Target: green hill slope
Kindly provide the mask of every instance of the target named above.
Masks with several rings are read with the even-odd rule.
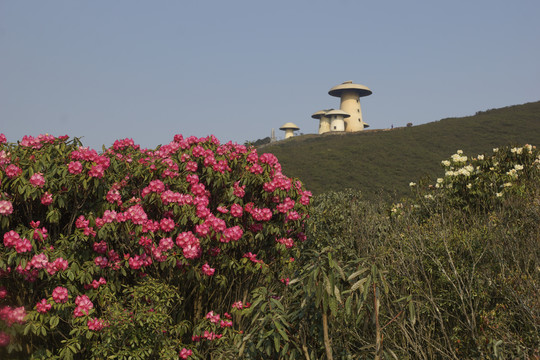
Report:
[[[466,155],[473,156],[483,153],[492,153],[492,148],[507,145],[522,145],[526,143],[540,145],[540,102],[536,102],[479,112],[473,116],[458,118],[449,118],[427,124],[390,130],[376,130],[338,135],[303,135],[258,148],[260,153],[270,152],[277,156],[287,176],[299,177],[314,194],[347,188],[359,189],[369,198],[380,192],[393,197],[409,194],[409,182],[428,176],[432,178],[442,175],[440,161],[446,159],[460,148]]]

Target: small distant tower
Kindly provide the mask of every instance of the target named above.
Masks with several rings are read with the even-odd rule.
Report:
[[[289,138],[294,136],[294,131],[300,130],[299,129],[299,127],[293,123],[289,122],[278,128],[281,130],[285,131],[285,139]]]
[[[270,142],[273,143],[271,142],[276,142],[275,130],[276,129],[272,128]]]
[[[326,110],[321,110],[313,114],[311,117],[319,120],[319,129],[318,133],[321,134],[332,131],[330,129],[330,120],[326,115],[326,113],[334,109],[328,109]]]
[[[360,97],[368,96],[372,94],[372,91],[366,86],[358,84],[353,84],[352,81],[347,81],[330,89],[329,95],[341,98],[340,109],[351,116],[345,120],[345,131],[350,132],[362,131],[365,127],[369,127],[369,125],[363,121],[360,102]]]
[[[330,121],[330,131],[334,132],[337,131],[346,131],[345,122],[348,121],[344,119],[351,117],[350,116],[347,112],[340,110],[330,110],[332,111],[328,111],[325,115]]]

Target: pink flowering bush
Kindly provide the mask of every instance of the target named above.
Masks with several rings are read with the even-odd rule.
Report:
[[[222,144],[214,137],[199,138],[176,135],[170,143],[152,150],[142,149],[130,139],[119,140],[102,153],[81,146],[79,140],[48,135],[26,136],[17,143],[10,143],[0,134],[0,265],[0,357],[17,356],[24,358],[106,358],[114,354],[117,358],[152,359],[205,358],[210,353],[241,342],[242,328],[251,324],[247,311],[252,291],[263,287],[273,294],[284,291],[296,265],[288,259],[299,256],[298,243],[305,240],[304,228],[310,196],[301,183],[282,174],[280,164],[272,154],[257,154],[256,149],[232,143]]]

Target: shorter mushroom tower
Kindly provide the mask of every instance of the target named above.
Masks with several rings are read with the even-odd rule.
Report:
[[[348,113],[342,110],[331,110],[324,115],[330,119],[330,131],[345,131],[345,123],[350,116]]]
[[[321,110],[313,114],[311,117],[315,119],[319,120],[319,128],[318,133],[321,134],[325,133],[330,131],[330,119],[328,118],[326,114],[330,111],[335,109],[329,109],[325,110]]]
[[[336,125],[332,125],[332,121],[329,117],[330,112],[337,111],[332,109],[319,111],[313,114],[311,118],[319,119],[319,134],[323,134],[329,132],[341,131],[352,132],[362,131],[369,126],[363,119],[361,110],[360,97],[370,96],[372,92],[368,87],[359,84],[355,84],[351,81],[347,81],[330,89],[328,94],[340,98],[340,107],[339,111],[344,112],[343,117],[344,126],[342,129],[339,122],[342,120],[337,120]],[[333,113],[332,116],[337,116],[337,113]]]
[[[285,139],[289,138],[294,136],[294,131],[300,130],[299,129],[299,127],[293,123],[292,122],[288,122],[280,127],[279,129],[285,131]]]

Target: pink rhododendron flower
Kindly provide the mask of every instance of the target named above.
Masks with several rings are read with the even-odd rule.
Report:
[[[197,171],[198,165],[196,162],[192,161],[188,161],[185,167],[186,171],[194,172]]]
[[[89,223],[89,220],[86,220],[84,216],[85,215],[80,215],[77,219],[75,225],[76,223],[76,227],[80,229],[84,229],[84,228],[88,227]]]
[[[244,306],[243,305],[242,301],[238,301],[234,303],[233,303],[231,307],[234,308],[238,309],[239,310],[243,309]]]
[[[210,312],[206,314],[206,319],[213,323],[218,323],[220,319],[220,315],[215,313],[213,312],[215,311],[210,311]]]
[[[0,289],[0,299],[2,299],[6,298],[8,293],[5,287],[1,286]]]
[[[256,258],[257,255],[250,252],[243,254],[243,257],[247,258],[254,263],[262,263],[263,261]]]
[[[176,244],[180,247],[184,247],[191,244],[199,244],[199,240],[198,239],[191,231],[186,231],[188,232],[183,232],[178,235],[176,239]]]
[[[201,253],[201,249],[199,245],[198,244],[194,244],[192,245],[188,245],[184,247],[183,248],[183,254],[186,259],[194,259],[200,257]]]
[[[300,219],[300,215],[295,211],[290,211],[287,215],[286,221],[287,220],[296,220]]]
[[[103,329],[106,325],[106,324],[103,320],[95,318],[91,319],[90,318],[87,322],[88,329],[94,331],[99,331]]]
[[[41,204],[47,206],[51,204],[52,204],[53,200],[52,194],[48,192],[46,192],[42,195],[41,200]]]
[[[61,257],[58,258],[53,261],[55,262],[49,262],[47,265],[47,272],[51,275],[53,275],[57,272],[61,270],[66,270],[68,267],[68,261],[64,259]]]
[[[67,288],[61,287],[57,287],[53,290],[52,294],[53,300],[57,303],[63,303],[67,302],[68,298],[68,292]]]
[[[79,317],[84,316],[89,314],[89,310],[93,308],[93,304],[90,300],[87,295],[80,295],[76,297],[75,303],[77,306],[74,311],[74,315],[75,317]]]
[[[270,153],[265,153],[261,155],[259,159],[261,163],[264,163],[270,165],[274,165],[278,163],[278,160],[276,156]]]
[[[25,239],[18,239],[15,244],[15,246],[14,246],[17,253],[21,253],[28,252],[32,250],[32,246],[30,241],[28,239],[24,238]]]
[[[235,182],[234,187],[233,194],[238,197],[242,199],[245,195],[245,189],[246,185],[239,186],[239,182]]]
[[[9,305],[4,307],[0,308],[0,319],[6,322],[9,328],[15,323],[22,324],[24,323],[24,319],[27,314],[23,306],[15,308],[11,308]]]
[[[151,263],[151,259],[147,259],[146,253],[142,255],[137,255],[128,259],[128,263],[130,268],[134,270],[137,270],[144,266],[148,265]]]
[[[176,224],[175,224],[174,220],[173,220],[169,218],[165,218],[160,221],[160,227],[162,231],[167,232],[171,231],[175,228]]]
[[[88,173],[89,176],[91,177],[98,178],[102,178],[104,175],[104,169],[102,165],[98,164],[99,165],[93,165]]]
[[[44,227],[40,228],[35,228],[33,235],[33,239],[35,240],[42,241],[46,240],[48,237],[48,232],[46,228]]]
[[[192,185],[198,184],[199,183],[199,179],[198,175],[194,174],[189,174],[187,175],[186,176],[186,182]]]
[[[167,251],[173,248],[174,244],[172,238],[164,238],[160,240],[159,247],[160,251]]]
[[[95,265],[100,267],[101,268],[106,268],[108,264],[108,258],[103,256],[99,256],[94,259],[94,261]]]
[[[114,188],[113,188],[108,191],[106,198],[107,201],[112,204],[114,203],[118,203],[120,206],[122,202],[121,199],[121,195],[118,189]]]
[[[214,171],[219,172],[223,174],[223,173],[232,171],[232,170],[228,165],[228,164],[227,160],[220,160],[215,164],[212,167]]]
[[[10,230],[10,231],[4,234],[3,241],[5,247],[14,247],[16,243],[20,240],[20,235],[16,232],[12,230]]]
[[[293,200],[288,197],[282,202],[283,203],[277,205],[276,208],[279,212],[284,213],[285,213],[289,210],[293,209],[295,204],[294,200]]]
[[[257,208],[253,208],[250,213],[255,220],[260,221],[269,221],[272,217],[272,212],[270,209],[266,208],[259,209]]]
[[[142,197],[144,197],[149,194],[153,192],[156,193],[161,193],[166,190],[165,189],[165,185],[164,184],[161,180],[157,179],[159,180],[154,180],[149,183],[149,185],[142,190]]]
[[[192,184],[190,188],[191,192],[196,196],[204,196],[206,193],[206,189],[204,184],[200,183],[194,183],[196,184]]]
[[[43,313],[47,313],[52,307],[52,305],[48,303],[46,299],[42,299],[41,301],[36,304],[36,308],[38,312]]]
[[[135,145],[134,140],[130,138],[124,138],[126,139],[120,139],[115,141],[113,145],[114,150],[119,151],[123,150],[127,148],[139,149],[140,145]]]
[[[106,242],[102,240],[102,241],[98,243],[96,242],[93,243],[93,250],[96,252],[100,254],[104,254],[108,251],[107,250],[108,247]]]
[[[88,227],[83,229],[83,232],[85,236],[95,236],[96,234],[96,233],[93,229],[92,227]]]
[[[238,241],[242,236],[243,234],[243,230],[239,227],[241,226],[233,226],[235,227],[228,228],[223,231],[223,234],[220,240],[222,242]]]
[[[5,135],[6,134],[0,133],[0,144],[4,144],[7,143],[7,139]]]
[[[30,265],[35,268],[38,269],[46,268],[48,264],[48,258],[46,254],[45,253],[41,253],[41,254],[34,255],[30,262]]]
[[[144,247],[150,248],[153,244],[153,240],[150,238],[143,236],[142,235],[138,242],[138,244]]]
[[[78,161],[71,161],[68,165],[68,171],[72,174],[79,174],[81,173],[83,168],[82,164]]]
[[[6,165],[10,163],[10,153],[5,151],[6,150],[1,150],[0,153],[0,167],[4,169],[4,165]],[[0,180],[0,184],[1,186],[1,182]]]
[[[226,207],[220,206],[218,206],[217,209],[217,211],[223,214],[225,214],[229,212],[229,211]]]
[[[113,210],[105,210],[104,214],[103,214],[102,218],[105,223],[110,223],[114,222],[117,218],[117,212]]]
[[[195,226],[195,230],[197,234],[198,235],[202,237],[206,236],[208,235],[210,231],[210,227],[207,223],[203,223]]]
[[[45,178],[44,178],[42,173],[34,173],[31,177],[29,181],[30,183],[31,184],[36,187],[43,187],[45,184]]]
[[[261,165],[257,164],[255,164],[249,169],[251,173],[256,174],[261,174],[265,171],[264,170]]]
[[[211,276],[215,273],[215,269],[210,267],[207,262],[202,266],[202,270],[203,274],[208,275],[206,276]]]
[[[183,359],[187,359],[188,357],[192,355],[192,350],[184,348],[179,352],[179,357]]]
[[[9,345],[10,341],[10,335],[2,331],[0,331],[0,346],[4,347],[8,345]]]
[[[8,177],[11,178],[17,177],[22,174],[22,169],[15,165],[16,164],[11,164],[6,167],[5,172]]]
[[[11,202],[6,200],[0,200],[0,215],[4,215],[5,216],[9,215],[13,213],[13,206]]]
[[[140,225],[144,224],[147,220],[147,215],[144,210],[140,205],[135,205],[131,207],[125,212],[125,214],[127,219],[129,219],[135,224]]]
[[[288,278],[283,278],[279,280],[287,286],[289,285],[290,279]]]
[[[301,204],[306,206],[309,205],[310,202],[311,192],[307,191],[305,191],[301,197],[299,201]]]
[[[294,246],[294,242],[293,239],[289,238],[277,238],[276,241],[286,246],[286,248],[292,248]]]
[[[212,214],[210,214],[207,218],[205,222],[209,224],[216,232],[220,232],[225,230],[227,228],[226,223],[224,220],[216,217]]]
[[[241,217],[243,214],[243,207],[240,205],[236,204],[232,204],[231,207],[231,215],[234,217]]]

